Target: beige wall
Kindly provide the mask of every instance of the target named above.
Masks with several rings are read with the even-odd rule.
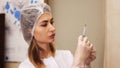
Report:
[[[55,32],[57,33],[56,38],[56,44],[58,49],[64,49],[71,50],[71,51],[73,54],[77,44],[77,39],[80,34],[82,34],[82,31],[84,24],[87,24],[87,36],[88,36],[90,41],[95,45],[97,52],[97,57],[96,61],[93,62],[92,67],[93,68],[103,68],[103,57],[104,53],[103,55],[104,49],[104,40],[105,42],[104,37],[105,39],[104,34],[105,30],[104,29],[104,0],[50,0],[50,3],[52,7],[54,19],[55,21],[57,31]],[[17,67],[19,63],[7,63],[7,67],[5,68],[17,68]]]
[[[119,53],[120,47],[120,0],[106,0],[106,40],[105,55],[105,63],[104,68],[120,68],[120,51]]]
[[[68,49],[72,51],[73,54],[77,44],[77,39],[80,34],[82,34],[82,30],[85,23],[87,24],[87,36],[88,36],[90,41],[95,45],[97,52],[97,58],[95,62],[93,62],[92,67],[93,68],[103,68],[103,63],[104,47],[105,35],[104,37],[105,30],[104,25],[105,27],[104,18],[104,0],[50,0],[50,3],[52,7],[54,19],[55,21],[57,31],[56,42],[58,49]]]

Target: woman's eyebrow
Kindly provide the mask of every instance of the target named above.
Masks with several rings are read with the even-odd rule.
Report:
[[[48,20],[44,20],[41,22],[48,22]]]
[[[50,20],[44,19],[44,20],[40,22],[48,22]]]

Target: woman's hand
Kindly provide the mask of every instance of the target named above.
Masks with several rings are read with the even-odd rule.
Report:
[[[82,67],[87,64],[91,64],[90,63],[93,59],[94,61],[93,56],[93,52],[94,54],[93,49],[93,45],[89,42],[87,37],[85,36],[86,37],[80,36],[78,40],[78,45],[76,49],[74,57],[73,68],[76,67]],[[88,61],[89,60],[91,61]]]
[[[92,50],[89,57],[88,58],[86,62],[86,65],[89,66],[90,66],[90,63],[94,60],[96,59],[96,53],[95,49],[92,49]]]

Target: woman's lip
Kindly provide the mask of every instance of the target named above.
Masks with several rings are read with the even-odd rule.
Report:
[[[50,38],[54,39],[55,38],[55,34],[51,34],[53,35],[50,35]]]

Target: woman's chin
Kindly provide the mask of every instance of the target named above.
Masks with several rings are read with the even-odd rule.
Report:
[[[52,43],[56,40],[53,39],[48,42],[51,43]]]

